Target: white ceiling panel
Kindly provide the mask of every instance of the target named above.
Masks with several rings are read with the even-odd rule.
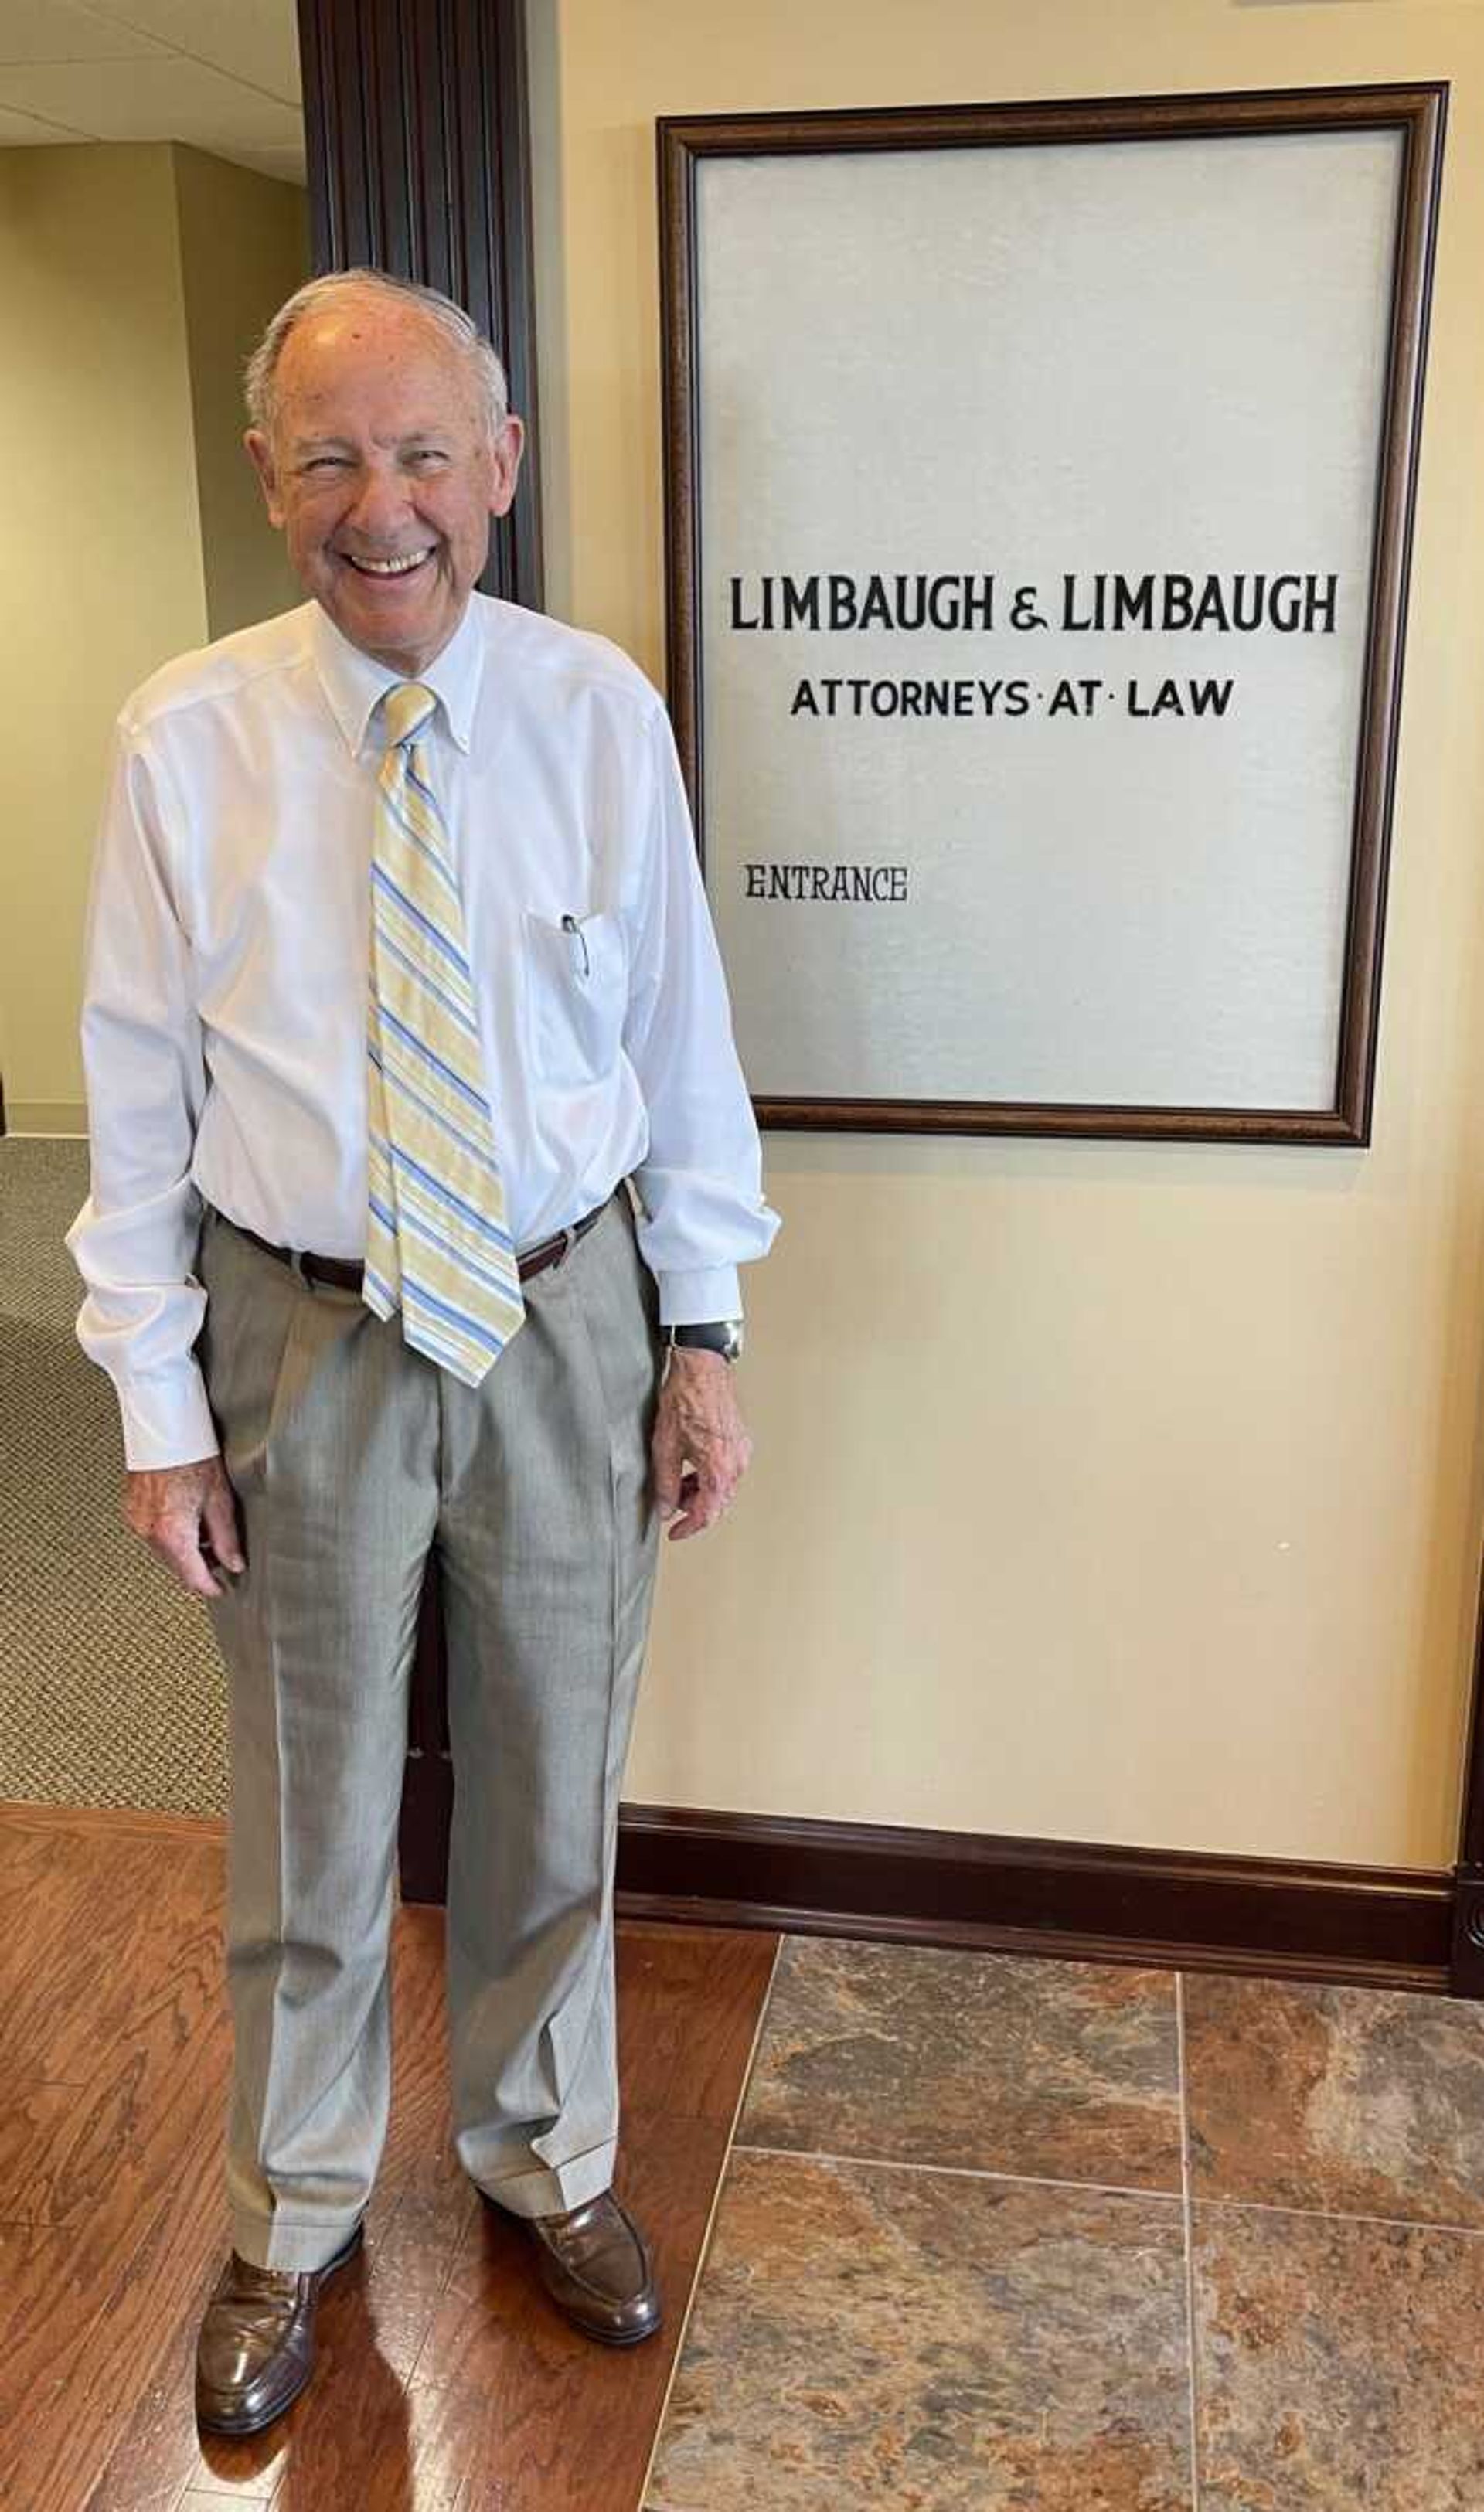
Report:
[[[294,107],[263,95],[203,63],[177,55],[161,54],[145,59],[104,64],[42,65],[0,68],[0,106],[59,122],[101,139],[117,141],[181,139],[230,157],[245,147],[293,148],[301,143],[301,119]]]
[[[305,179],[295,0],[0,0],[0,146],[54,144],[88,138],[120,142],[178,139],[290,181]]]
[[[20,63],[64,63],[149,56],[161,49],[148,34],[128,23],[71,0],[0,0],[0,66]]]
[[[271,177],[303,186],[306,180],[306,165],[304,148],[301,142],[291,148],[239,146],[230,152],[234,161]]]
[[[86,138],[89,135],[50,123],[44,123],[31,116],[0,107],[0,146],[52,144]]]
[[[297,103],[300,97],[299,57],[294,0],[87,0],[97,17],[162,42],[283,100]],[[0,22],[8,1],[0,0]]]

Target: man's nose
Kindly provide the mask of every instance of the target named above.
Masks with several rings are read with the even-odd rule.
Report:
[[[368,541],[392,539],[405,522],[410,508],[408,486],[395,469],[369,466],[362,471],[356,494],[346,519],[354,530]]]

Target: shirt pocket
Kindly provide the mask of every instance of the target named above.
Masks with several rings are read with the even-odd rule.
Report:
[[[622,917],[610,911],[571,917],[556,922],[527,910],[525,917],[528,1042],[533,1070],[544,1081],[561,1086],[580,1085],[606,1076],[617,1063],[627,1003],[627,955]]]

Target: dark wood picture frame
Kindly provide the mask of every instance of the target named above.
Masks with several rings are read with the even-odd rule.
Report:
[[[1385,910],[1410,553],[1447,91],[1442,83],[1113,99],[661,119],[657,125],[660,216],[670,706],[705,865],[701,593],[702,583],[696,174],[706,158],[1295,134],[1386,130],[1401,137],[1402,162],[1352,828],[1350,882],[1333,1106],[1324,1110],[1107,1105],[1085,1103],[758,1096],[759,1122],[775,1128],[1044,1135],[1363,1146],[1370,1140],[1377,1050]]]

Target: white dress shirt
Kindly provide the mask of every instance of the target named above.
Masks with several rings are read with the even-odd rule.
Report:
[[[282,1246],[358,1259],[366,1227],[366,1025],[374,786],[383,734],[376,702],[399,676],[360,652],[313,603],[164,667],[126,705],[118,725],[89,912],[83,1032],[92,1140],[91,1193],[67,1238],[88,1288],[78,1338],[116,1383],[130,1468],[163,1467],[214,1454],[217,1440],[193,1350],[206,1301],[192,1271],[203,1203]],[[600,1204],[631,1174],[643,1204],[639,1237],[669,1323],[738,1315],[738,1264],[765,1253],[778,1223],[761,1197],[761,1159],[667,715],[640,670],[606,641],[475,593],[454,637],[420,678],[442,701],[425,739],[459,875],[498,1155],[516,1244],[533,1246]]]

